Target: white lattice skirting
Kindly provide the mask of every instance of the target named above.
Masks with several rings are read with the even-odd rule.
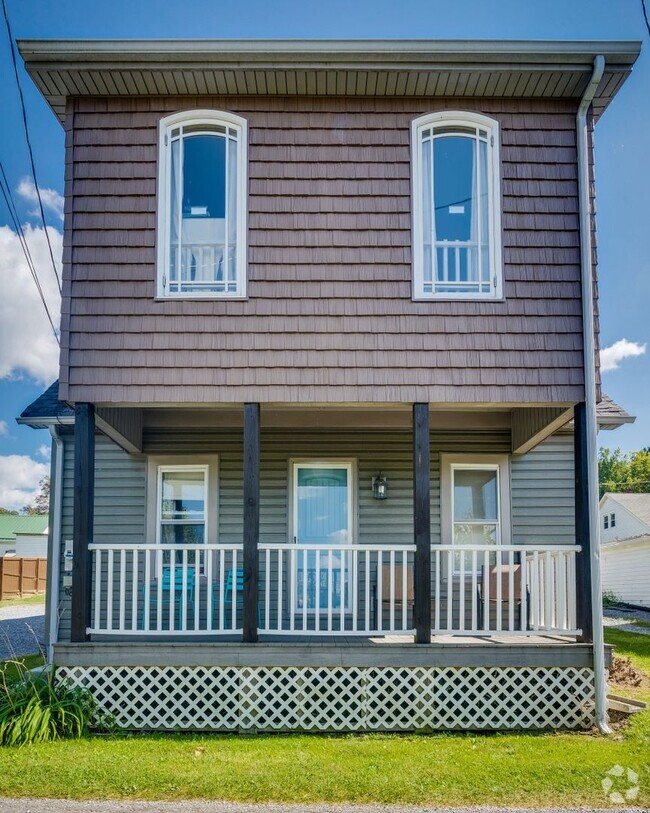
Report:
[[[589,728],[594,722],[594,676],[590,668],[471,667],[144,667],[99,667],[61,667],[57,672],[59,678],[90,689],[102,710],[113,715],[118,725],[128,729],[238,731],[401,731],[455,729],[496,729]]]

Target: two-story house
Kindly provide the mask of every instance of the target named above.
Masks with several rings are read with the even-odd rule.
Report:
[[[57,489],[51,609],[53,658],[63,676],[83,685],[126,727],[229,730],[395,730],[606,726],[596,481],[597,315],[592,134],[594,125],[629,74],[641,46],[633,42],[300,41],[24,41],[19,44],[27,69],[66,130],[64,273],[59,400],[51,393]]]

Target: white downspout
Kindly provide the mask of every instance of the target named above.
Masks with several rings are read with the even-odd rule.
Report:
[[[586,443],[589,496],[589,514],[594,675],[595,683],[596,725],[603,734],[611,733],[607,715],[607,689],[604,656],[604,638],[603,634],[598,489],[596,394],[595,338],[594,323],[592,249],[589,184],[589,161],[587,115],[605,68],[605,57],[599,54],[594,60],[592,76],[580,103],[576,118],[579,197],[583,333],[586,421]]]
[[[57,426],[50,426],[50,432],[55,448],[55,460],[53,506],[52,548],[51,555],[51,575],[48,625],[49,632],[47,658],[48,663],[52,663],[53,645],[58,639],[60,562],[61,552],[61,530],[62,510],[64,446]]]

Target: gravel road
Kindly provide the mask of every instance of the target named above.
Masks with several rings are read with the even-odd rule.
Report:
[[[18,604],[14,606],[0,608],[0,660],[15,656],[33,654],[44,648],[44,622],[45,604]]]

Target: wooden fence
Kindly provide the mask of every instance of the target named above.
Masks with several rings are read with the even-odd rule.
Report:
[[[0,600],[11,598],[17,598],[37,593],[44,593],[46,589],[47,558],[4,556],[0,558]]]

